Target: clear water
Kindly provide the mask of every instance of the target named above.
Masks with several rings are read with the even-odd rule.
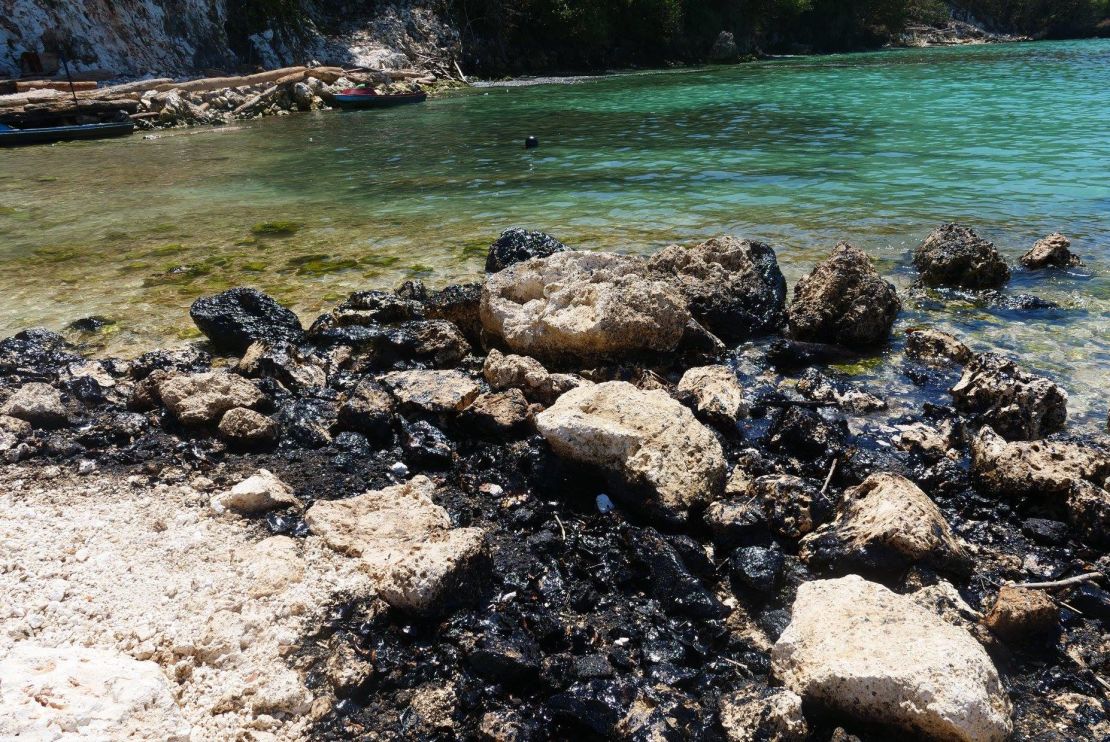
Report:
[[[1021,315],[950,304],[944,307],[908,302],[901,326],[926,322],[959,331],[978,349],[1003,349],[1063,381],[1072,394],[1072,418],[1085,427],[1105,421],[1110,363],[1110,40],[902,51],[777,60],[733,67],[614,75],[552,84],[475,89],[392,111],[326,112],[258,121],[223,130],[173,131],[146,138],[0,151],[0,336],[34,324],[57,328],[93,313],[119,322],[103,350],[127,354],[156,343],[184,342],[195,334],[185,311],[195,296],[245,282],[271,292],[309,318],[354,289],[391,286],[414,276],[436,285],[479,276],[487,245],[508,225],[543,229],[581,248],[642,252],[722,233],[761,238],[776,244],[787,278],[793,281],[842,238],[867,249],[902,290],[913,282],[907,255],[932,226],[947,220],[966,220],[995,242],[1012,263],[1035,239],[1057,229],[1069,235],[1088,267],[1054,276],[1016,272],[1013,289],[1059,301],[1064,310]],[[287,236],[252,235],[252,225],[275,221],[295,221],[301,228]],[[870,371],[892,384],[898,382],[896,350]],[[540,137],[541,148],[526,153],[521,143],[529,133]]]

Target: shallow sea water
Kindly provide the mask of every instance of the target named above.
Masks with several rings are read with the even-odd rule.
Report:
[[[907,302],[898,329],[923,322],[959,332],[978,350],[994,349],[1020,356],[1027,365],[1059,379],[1070,392],[1073,425],[1091,430],[1104,424],[1110,390],[1110,40],[896,51],[774,60],[732,67],[620,74],[544,84],[482,87],[392,111],[324,112],[257,121],[229,128],[167,131],[144,138],[0,151],[0,337],[36,324],[58,329],[79,318],[97,314],[117,322],[98,342],[98,352],[130,354],[195,338],[186,308],[195,297],[238,284],[255,285],[295,307],[307,321],[354,289],[391,287],[411,277],[436,285],[479,277],[487,245],[509,225],[543,229],[575,247],[642,253],[720,233],[773,242],[791,284],[843,238],[865,248],[902,291],[913,283],[909,254],[930,228],[945,220],[967,221],[996,243],[1012,264],[1038,238],[1057,229],[1070,236],[1085,268],[1045,274],[1016,270],[1010,290],[1058,301],[1062,309],[1022,313],[977,308],[971,302]],[[903,386],[896,341],[865,373],[890,389]],[[522,141],[529,133],[541,138],[539,150],[524,151]]]

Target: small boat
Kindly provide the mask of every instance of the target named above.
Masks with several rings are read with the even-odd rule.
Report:
[[[347,88],[334,96],[336,104],[343,109],[360,109],[390,107],[407,104],[424,102],[427,98],[427,93],[419,92],[396,94],[379,94],[371,88]]]
[[[62,141],[105,138],[128,135],[134,132],[135,124],[131,121],[18,129],[0,123],[0,146],[11,146],[50,143]]]

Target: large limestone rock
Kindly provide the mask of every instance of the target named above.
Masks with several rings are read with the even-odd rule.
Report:
[[[360,558],[383,599],[395,607],[419,613],[435,612],[469,595],[486,552],[483,531],[477,528],[452,528],[448,513],[431,499],[436,487],[427,477],[418,476],[406,483],[342,500],[318,501],[306,512],[305,520],[312,532],[320,536],[328,546],[349,556]]]
[[[39,382],[30,382],[19,387],[0,408],[0,414],[22,420],[38,428],[53,428],[65,426],[68,422],[68,415],[60,393],[50,385]]]
[[[553,406],[536,417],[537,428],[554,450],[565,458],[602,467],[612,475],[628,500],[668,519],[683,521],[691,508],[709,503],[721,493],[724,484],[725,462],[721,446],[710,430],[697,421],[689,410],[661,390],[643,391],[626,382],[608,382],[576,388],[563,395]]]
[[[252,382],[240,376],[220,371],[212,371],[198,374],[179,374],[170,376],[158,384],[158,393],[167,408],[183,425],[209,425],[217,423],[226,412],[235,408],[252,408],[262,403],[266,397]]]
[[[999,288],[1010,279],[1010,270],[991,242],[982,238],[970,228],[956,223],[943,224],[931,232],[916,250],[912,261],[920,273],[922,282],[929,286],[946,286],[979,289]]]
[[[981,489],[993,495],[1063,497],[1069,493],[1075,484],[1084,480],[1101,485],[1110,475],[1110,450],[1101,445],[1059,441],[1008,442],[988,426],[983,428],[970,443],[972,471]]]
[[[864,721],[935,739],[968,742],[1003,742],[1012,731],[1010,704],[995,667],[982,647],[966,630],[948,623],[907,597],[897,595],[883,587],[854,575],[834,580],[819,580],[801,584],[794,602],[791,621],[772,650],[772,674],[806,701],[816,703]]]
[[[1070,251],[1071,242],[1067,237],[1059,233],[1053,233],[1037,241],[1030,250],[1021,257],[1021,263],[1029,269],[1038,269],[1048,267],[1057,267],[1061,268],[1074,267],[1082,265],[1081,259]]]
[[[1008,440],[1035,440],[1062,429],[1067,419],[1067,393],[1049,379],[1029,373],[1014,362],[997,354],[985,353],[977,356],[966,366],[960,381],[950,390],[959,411],[976,415],[980,422],[991,426],[995,431]]]
[[[514,352],[552,360],[571,358],[595,359],[616,358],[636,352],[667,352],[676,349],[691,317],[683,296],[668,282],[649,274],[645,262],[640,258],[605,253],[565,252],[516,264],[488,277],[482,292],[481,315],[484,330]]]
[[[270,345],[301,342],[304,338],[304,331],[296,314],[279,304],[271,297],[253,288],[236,287],[215,295],[198,299],[190,306],[190,315],[196,325],[210,340],[217,349],[235,353],[242,353],[255,341],[264,341]]]
[[[713,333],[726,340],[736,342],[775,331],[783,324],[786,295],[786,282],[778,266],[774,249],[767,244],[725,236],[712,239],[690,248],[673,245],[652,256],[648,263],[652,269],[676,278],[678,286],[689,302],[691,313]]]
[[[789,335],[796,340],[836,344],[852,347],[868,347],[886,342],[901,305],[895,287],[881,277],[863,251],[843,241],[833,251],[829,258],[814,268],[812,272],[795,285],[793,300],[787,314]]]
[[[0,738],[36,740],[100,740],[155,739],[185,742],[190,739],[190,729],[174,699],[174,689],[158,665],[149,661],[139,661],[119,652],[77,646],[54,648],[19,642],[0,662]]]
[[[889,573],[913,564],[923,563],[939,569],[963,572],[970,568],[970,557],[965,546],[953,533],[942,513],[929,497],[911,481],[893,473],[878,473],[870,476],[858,486],[847,490],[839,503],[837,518],[803,539],[801,554],[805,561],[841,570],[865,570],[869,573]]]

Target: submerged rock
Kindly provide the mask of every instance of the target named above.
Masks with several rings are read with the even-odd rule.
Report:
[[[693,316],[713,333],[727,341],[734,343],[776,331],[783,324],[786,294],[786,282],[778,266],[774,249],[767,244],[725,236],[712,239],[692,247],[673,245],[653,255],[647,263],[651,269],[676,278],[678,286],[687,299]]]
[[[941,226],[932,231],[915,251],[913,261],[921,275],[921,279],[927,286],[949,286],[976,289],[999,288],[1010,279],[1010,270],[991,242],[982,238],[970,228],[956,223],[949,223]]]
[[[796,284],[793,299],[787,314],[789,336],[797,340],[840,344],[849,347],[867,347],[885,343],[901,306],[895,287],[881,278],[865,253],[843,241],[833,251],[828,259],[814,268],[812,272]]]
[[[207,373],[170,375],[159,383],[157,389],[162,401],[179,422],[185,425],[208,425],[217,423],[227,411],[236,408],[253,408],[265,401],[265,395],[250,381],[240,376],[220,371],[212,371]]]
[[[484,331],[513,351],[543,359],[612,359],[639,352],[671,352],[679,345],[691,316],[683,296],[667,282],[654,277],[640,258],[605,253],[567,252],[521,263],[489,276],[483,290],[481,312]]]
[[[906,357],[935,366],[946,367],[956,364],[963,365],[972,360],[973,355],[970,349],[956,337],[950,334],[929,328],[913,328],[906,331],[907,336],[905,350]]]
[[[614,477],[627,501],[672,520],[684,520],[692,508],[709,503],[721,493],[724,484],[725,462],[721,446],[712,432],[696,420],[691,412],[661,390],[643,391],[626,382],[608,382],[577,388],[561,396],[552,407],[536,416],[536,427],[559,456],[601,467]]]
[[[985,353],[976,356],[965,368],[962,379],[950,390],[958,410],[975,415],[981,423],[989,425],[1003,437],[1009,440],[1035,440],[1062,429],[1067,419],[1067,393],[1049,379],[1031,374],[1009,359],[993,353]]]
[[[1082,266],[1082,260],[1070,251],[1071,242],[1067,237],[1059,233],[1053,233],[1037,241],[1030,250],[1023,255],[1020,260],[1022,264],[1031,269],[1038,269],[1048,267],[1055,267],[1064,268]]]
[[[66,426],[69,422],[69,416],[59,391],[48,384],[37,382],[29,382],[19,387],[0,408],[0,414],[24,421],[37,428],[57,428]]]
[[[942,570],[964,573],[971,567],[971,558],[965,546],[954,534],[940,510],[927,495],[912,482],[896,474],[881,473],[870,476],[858,486],[845,491],[838,506],[837,519],[802,539],[801,556],[808,563],[844,572],[853,571],[885,575],[900,572],[910,565],[921,563]]]
[[[680,400],[688,400],[697,415],[712,424],[720,426],[726,429],[734,427],[738,419],[747,414],[748,408],[744,398],[744,392],[734,372],[727,366],[715,365],[687,369],[675,389]]]
[[[212,296],[197,299],[190,308],[190,315],[194,322],[218,350],[234,353],[243,353],[253,342],[264,341],[271,345],[287,342],[295,344],[304,341],[304,331],[295,313],[279,304],[271,297],[253,288],[237,287]]]
[[[934,738],[978,742],[1002,742],[1012,733],[1011,706],[994,665],[980,644],[965,630],[948,623],[909,599],[854,575],[834,580],[818,580],[800,585],[789,625],[772,649],[772,672],[777,679],[805,700],[864,721]]]
[[[518,228],[504,230],[499,238],[490,246],[484,270],[488,273],[496,273],[514,264],[535,258],[543,258],[559,252],[568,251],[566,245],[546,233]]]

